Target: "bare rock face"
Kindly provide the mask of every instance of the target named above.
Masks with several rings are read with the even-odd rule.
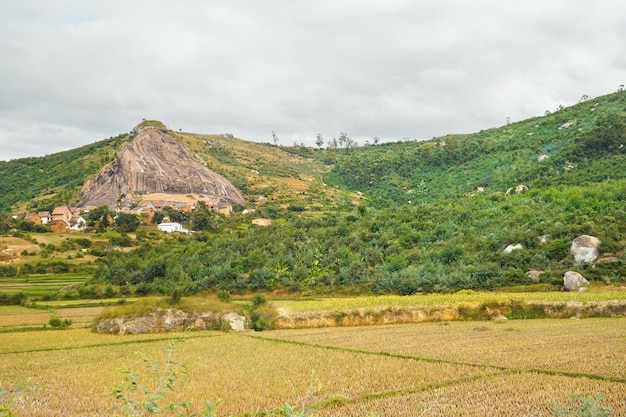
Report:
[[[214,312],[187,312],[176,309],[160,309],[160,308],[141,316],[127,316],[111,318],[103,318],[96,325],[96,331],[100,333],[121,334],[134,334],[153,333],[175,331],[182,331],[188,329],[205,330],[230,329],[237,331],[244,331],[247,326],[246,317],[238,313],[232,312],[224,315]]]
[[[570,250],[575,260],[575,264],[590,264],[599,256],[599,252],[598,248],[600,244],[600,240],[594,236],[582,235],[575,238],[572,243]]]
[[[198,194],[227,199],[242,205],[245,201],[240,192],[226,179],[210,170],[190,154],[186,147],[159,129],[153,128],[143,128],[137,135],[117,156],[111,165],[107,165],[91,180],[87,180],[82,188],[83,200],[80,206],[116,206],[129,207],[133,201],[144,195],[156,193],[173,194]]]
[[[580,291],[583,286],[589,284],[589,281],[583,277],[580,273],[573,271],[567,271],[564,275],[564,286],[565,290],[570,291]]]

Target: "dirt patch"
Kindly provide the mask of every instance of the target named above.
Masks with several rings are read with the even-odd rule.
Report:
[[[307,190],[309,187],[309,185],[298,179],[294,179],[290,178],[291,179],[281,179],[280,181],[293,188],[299,190]]]

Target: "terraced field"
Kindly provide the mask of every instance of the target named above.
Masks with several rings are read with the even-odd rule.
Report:
[[[626,318],[597,318],[578,320],[510,320],[504,323],[478,322],[427,323],[362,327],[285,330],[257,333],[192,332],[135,336],[115,336],[95,334],[86,329],[3,333],[0,348],[0,382],[12,381],[33,391],[22,391],[13,406],[22,415],[34,416],[103,415],[124,414],[114,406],[124,406],[111,395],[114,385],[125,387],[123,369],[135,371],[144,387],[154,387],[158,378],[153,365],[175,367],[185,362],[187,371],[174,376],[185,384],[166,391],[165,404],[190,399],[197,408],[206,400],[214,402],[220,399],[216,415],[258,415],[262,412],[275,413],[286,404],[314,411],[321,416],[512,416],[548,416],[552,404],[567,402],[572,393],[590,396],[600,393],[604,404],[613,408],[613,415],[626,415]],[[182,342],[171,345],[172,338],[179,338]]]

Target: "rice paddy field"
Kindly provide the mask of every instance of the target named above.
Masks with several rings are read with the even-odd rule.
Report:
[[[156,386],[163,369],[184,371],[172,377],[176,382],[161,404],[178,403],[189,399],[197,411],[204,401],[217,402],[216,416],[284,415],[278,411],[288,403],[298,411],[304,409],[321,416],[548,416],[554,403],[566,404],[574,393],[591,397],[599,393],[603,405],[611,407],[613,416],[626,416],[626,318],[590,318],[579,320],[564,319],[512,320],[503,323],[464,321],[376,326],[281,330],[261,332],[195,332],[118,336],[97,334],[78,326],[63,330],[28,330],[4,332],[0,336],[0,379],[5,396],[0,396],[0,410],[7,405],[20,416],[96,416],[129,415],[112,393],[115,386],[137,401],[147,398],[130,391],[124,370],[134,373],[139,384],[149,389]],[[25,307],[1,307],[0,318],[31,314]]]

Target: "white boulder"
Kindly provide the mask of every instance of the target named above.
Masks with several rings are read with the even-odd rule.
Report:
[[[509,245],[505,248],[503,252],[506,254],[509,254],[515,250],[519,250],[523,249],[523,245],[518,243],[519,244],[513,244]]]
[[[594,236],[582,235],[575,238],[572,243],[570,250],[574,258],[576,264],[589,264],[596,260],[599,255],[599,251],[598,248],[600,244],[600,240]]]
[[[583,286],[589,284],[589,281],[583,277],[580,273],[573,271],[567,271],[564,275],[564,286],[565,290],[570,291],[580,291]]]

